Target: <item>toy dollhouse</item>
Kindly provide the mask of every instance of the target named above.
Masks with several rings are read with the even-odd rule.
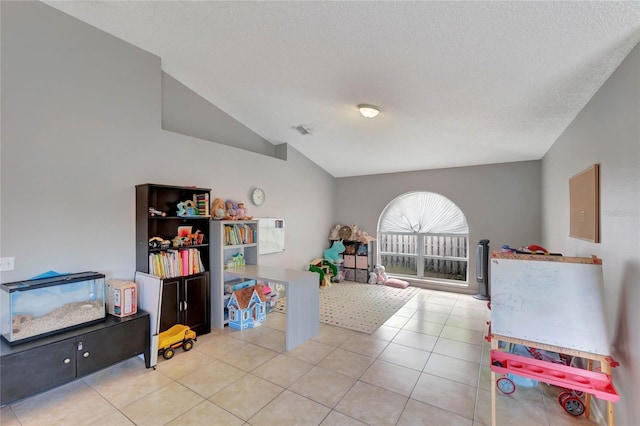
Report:
[[[240,330],[259,326],[266,318],[266,299],[263,291],[260,285],[253,286],[244,288],[234,291],[227,304],[229,317],[229,327]]]

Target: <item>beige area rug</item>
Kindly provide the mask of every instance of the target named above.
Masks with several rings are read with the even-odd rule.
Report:
[[[319,296],[320,302],[320,322],[326,324],[369,334],[373,333],[420,290],[415,287],[408,287],[404,289],[378,285],[344,282],[333,284],[329,287],[321,287]],[[285,313],[286,309],[285,299],[281,298],[277,304],[274,311]]]

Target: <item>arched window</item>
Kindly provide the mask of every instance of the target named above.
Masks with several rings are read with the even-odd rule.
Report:
[[[430,192],[412,192],[399,196],[387,205],[379,220],[378,235],[380,263],[384,265],[387,273],[418,280],[441,281],[445,283],[458,284],[467,283],[468,249],[468,225],[464,213],[449,199],[439,194]]]

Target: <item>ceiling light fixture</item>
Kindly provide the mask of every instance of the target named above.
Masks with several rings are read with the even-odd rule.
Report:
[[[381,108],[374,105],[368,104],[359,104],[358,107],[361,114],[363,116],[367,118],[372,118],[376,117],[379,113]]]

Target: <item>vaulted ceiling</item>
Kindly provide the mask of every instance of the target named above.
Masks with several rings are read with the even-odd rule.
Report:
[[[640,39],[640,1],[460,1],[442,2],[420,1],[135,1],[46,1],[49,5],[161,57],[162,69],[273,144],[288,143],[336,177],[540,159]],[[360,103],[378,104],[383,110],[374,120],[361,117],[356,106]],[[302,136],[294,127],[304,125],[311,134]]]

